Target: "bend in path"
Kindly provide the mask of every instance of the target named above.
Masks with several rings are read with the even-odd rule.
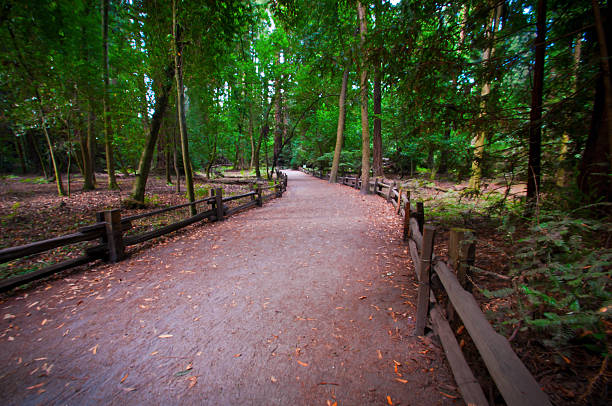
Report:
[[[382,198],[359,195],[358,191],[289,170],[289,190],[282,198],[218,223],[202,226],[146,250],[119,264],[106,265],[51,282],[1,302],[0,386],[4,404],[163,404],[330,405],[393,404],[410,405],[455,404],[446,394],[452,394],[453,382],[440,349],[430,339],[413,337],[416,288],[405,246],[401,243],[400,220]]]

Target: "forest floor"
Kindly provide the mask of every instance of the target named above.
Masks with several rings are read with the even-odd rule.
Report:
[[[416,285],[406,246],[401,241],[401,220],[384,200],[340,185],[332,185],[298,172],[290,172],[289,188],[284,197],[221,222],[192,227],[134,252],[125,262],[88,267],[2,298],[0,328],[0,384],[5,404],[300,404],[343,405],[348,404],[427,405],[462,404],[440,347],[429,337],[413,337]]]
[[[186,203],[185,185],[181,184],[181,193],[176,193],[175,186],[166,184],[165,180],[157,176],[150,176],[147,185],[146,208],[138,209],[126,209],[123,205],[124,200],[128,198],[135,178],[118,176],[119,190],[106,190],[107,176],[98,174],[98,189],[91,191],[82,191],[82,178],[78,177],[71,182],[71,196],[59,197],[54,182],[46,182],[43,178],[27,176],[21,177],[15,176],[0,178],[0,248],[15,246],[76,232],[78,228],[95,222],[97,212],[110,209],[121,208],[123,217],[149,211],[158,208]],[[86,242],[49,251],[43,254],[0,265],[0,279],[34,270],[58,262],[81,255],[83,248],[93,245],[97,242]],[[234,183],[236,179],[229,179],[232,183],[228,184],[221,181],[210,181],[201,176],[194,178],[196,198],[208,196],[209,190],[222,186],[225,195],[239,194],[249,191],[248,183]],[[150,218],[134,221],[131,234],[144,232],[179,220],[189,216],[189,208],[184,208]],[[148,247],[155,243],[143,243],[138,248]],[[68,184],[64,178],[64,188]]]

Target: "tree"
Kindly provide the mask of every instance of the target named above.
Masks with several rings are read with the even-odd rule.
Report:
[[[177,21],[177,0],[173,0],[172,4],[173,16],[173,39],[174,61],[174,67],[177,95],[177,105],[179,129],[180,135],[182,156],[185,174],[185,179],[187,191],[187,197],[190,203],[195,201],[195,197],[191,164],[189,153],[188,137],[186,125],[185,106],[185,100],[183,82],[183,44],[181,40],[181,29]],[[196,215],[196,205],[191,205],[190,208],[191,215]]]
[[[359,20],[360,34],[360,89],[361,114],[362,142],[361,184],[361,194],[369,194],[370,151],[370,139],[369,130],[368,107],[368,88],[367,50],[366,45],[367,26],[365,6],[358,0],[357,7]]]
[[[108,54],[109,46],[108,39],[109,17],[109,6],[110,0],[102,0],[102,37],[103,71],[104,92],[103,93],[103,113],[105,140],[105,144],[106,162],[108,178],[108,189],[118,189],[119,187],[116,180],[113,153],[113,149],[112,140],[113,136],[110,112],[109,87],[109,58]]]
[[[336,183],[339,167],[341,151],[344,140],[344,133],[346,113],[346,96],[349,71],[348,66],[343,72],[340,94],[338,103],[339,109],[336,138],[333,161],[329,181],[331,183]]]
[[[527,184],[527,199],[532,200],[536,198],[540,188],[541,166],[541,152],[542,104],[544,80],[544,60],[546,44],[546,0],[538,0],[537,9],[537,35],[535,41],[535,58],[531,108],[530,112],[529,139],[528,175]]]

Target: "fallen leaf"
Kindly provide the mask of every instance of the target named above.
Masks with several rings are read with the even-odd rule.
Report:
[[[123,383],[127,378],[129,374],[130,373],[126,373],[122,378],[120,381],[120,383]]]
[[[92,351],[92,354],[95,355],[96,355],[98,347],[99,347],[99,344],[96,344],[95,346],[89,349],[89,351]]]
[[[242,354],[240,353],[238,353],[234,355],[234,359],[235,358],[241,357]]]
[[[395,378],[395,380],[399,382],[404,384],[408,383],[408,381],[404,379],[399,378]]]
[[[169,338],[174,336],[170,334],[169,334],[162,334],[157,337],[159,338]]]
[[[309,364],[298,360],[297,363],[301,365],[302,366],[307,367],[308,365]]]
[[[42,326],[46,325],[46,324],[48,321],[48,319],[44,319],[41,323]]]
[[[193,388],[196,385],[197,381],[197,377],[195,376],[191,376],[193,377],[189,377],[188,380],[190,382],[188,386],[189,389]]]
[[[360,295],[359,300],[362,300],[368,297],[366,296],[361,296]]]
[[[16,316],[12,314],[5,314],[3,318],[5,320],[9,319],[13,319],[17,317]]]
[[[270,379],[273,383],[276,383],[277,381],[277,379],[273,376],[271,376]]]
[[[393,404],[391,397],[388,394],[386,397],[388,405],[392,406]]]
[[[155,351],[150,354],[152,356],[153,356],[159,353],[159,351]]]
[[[440,392],[441,394],[446,397],[452,399],[456,399],[459,397],[452,395],[448,394],[441,391]]]
[[[381,359],[383,358],[382,355],[381,351],[379,350],[377,350],[378,358]]]
[[[129,392],[134,391],[137,389],[134,387],[127,387],[126,388],[122,388],[124,391]]]
[[[30,386],[25,389],[29,390],[36,389],[41,387],[45,385],[46,382],[44,382],[31,386]]]

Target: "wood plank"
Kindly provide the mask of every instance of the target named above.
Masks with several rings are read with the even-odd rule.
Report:
[[[466,361],[454,334],[448,322],[443,316],[439,305],[435,305],[430,311],[433,329],[435,333],[440,339],[456,383],[463,398],[466,404],[480,406],[489,404],[479,384]]]
[[[246,193],[238,195],[225,197],[223,198],[223,202],[227,202],[251,196],[255,196],[256,193],[254,192],[249,192],[247,193]]]
[[[419,256],[417,247],[414,241],[409,239],[408,243],[412,261],[415,269],[415,273],[417,277],[417,280],[420,281],[419,262]]]
[[[215,218],[215,213],[213,210],[210,210],[196,214],[196,215],[175,223],[147,232],[133,236],[124,237],[124,242],[125,246],[133,245],[167,234],[185,227],[196,222],[207,218],[211,219]]]
[[[494,330],[485,317],[473,296],[461,287],[456,277],[445,263],[439,261],[433,266],[448,295],[450,300],[470,335],[505,401],[510,406],[542,406],[551,405],[547,396],[541,389],[538,383],[512,349],[508,341]]]
[[[229,209],[226,213],[226,217],[230,216],[238,212],[248,209],[257,205],[257,202],[253,200],[239,206]]]
[[[419,251],[419,253],[422,249],[423,243],[423,238],[421,232],[420,232],[417,220],[413,217],[411,217],[409,221],[410,229],[411,233],[410,234],[410,238],[412,238],[415,242]]]
[[[7,248],[0,250],[0,263],[2,263],[15,259],[39,253],[63,246],[79,242],[95,240],[105,232],[97,230],[88,232],[84,233],[79,232],[36,242],[19,246]]]
[[[431,264],[433,249],[433,242],[435,235],[435,227],[429,224],[424,227],[423,242],[423,249],[421,253],[419,264],[419,270],[418,275],[420,275],[419,282],[417,302],[417,311],[416,318],[415,335],[420,336],[424,335],[426,322],[428,317],[429,311],[430,284]]]
[[[0,292],[4,292],[27,283],[43,278],[64,270],[91,262],[99,258],[87,255],[86,255],[58,263],[32,272],[22,275],[0,281]]]

